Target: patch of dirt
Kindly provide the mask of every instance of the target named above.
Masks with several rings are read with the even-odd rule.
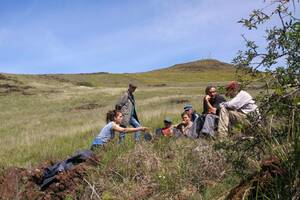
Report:
[[[33,199],[45,200],[64,199],[70,197],[73,199],[79,199],[79,196],[83,191],[87,184],[84,180],[86,173],[87,169],[99,162],[95,156],[91,159],[90,159],[83,163],[76,165],[71,169],[67,171],[63,171],[55,176],[56,179],[54,183],[50,184],[44,191],[40,190],[40,186],[45,169],[50,165],[54,164],[54,162],[46,162],[36,169],[30,170],[25,169],[21,168],[10,168],[5,170],[1,172],[0,179],[0,200],[15,199]]]
[[[99,108],[104,107],[103,105],[94,103],[88,103],[90,104],[86,104],[79,106],[78,106],[73,109],[78,110],[90,110]]]
[[[151,85],[151,84],[147,86],[154,87],[166,87],[168,85],[166,84],[155,84]]]
[[[20,92],[25,95],[26,95],[27,90],[34,88],[30,86],[23,86],[15,85],[7,83],[2,83],[4,84],[0,84],[0,94],[6,95],[14,92]]]
[[[22,83],[16,79],[10,77],[0,73],[0,80],[9,81],[11,81],[17,83]]]
[[[169,102],[173,104],[178,104],[189,103],[190,101],[186,99],[173,99]]]

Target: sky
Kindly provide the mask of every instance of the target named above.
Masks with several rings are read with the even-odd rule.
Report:
[[[248,38],[262,42],[263,31],[250,32],[237,22],[242,18],[246,18],[253,9],[267,6],[262,0],[131,0],[0,0],[0,72],[24,74],[67,73],[81,73],[104,72],[120,73],[143,72],[182,63],[203,59],[217,59],[221,61],[230,63],[239,50],[244,48],[244,43],[241,35],[245,34]]]

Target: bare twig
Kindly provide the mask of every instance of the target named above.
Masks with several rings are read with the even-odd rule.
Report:
[[[101,197],[100,196],[95,189],[95,186],[93,185],[88,181],[84,178],[83,180],[88,184],[92,191],[92,193],[90,199],[92,199],[94,193],[96,195],[99,200],[101,200]]]

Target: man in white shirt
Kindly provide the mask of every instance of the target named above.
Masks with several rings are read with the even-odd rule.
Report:
[[[218,127],[218,131],[219,137],[225,137],[228,135],[229,127],[230,124],[239,123],[245,124],[249,123],[247,119],[246,120],[246,115],[253,112],[257,112],[257,106],[251,95],[245,91],[240,89],[240,84],[235,81],[231,81],[226,87],[226,96],[228,96],[233,99],[229,101],[221,103],[220,109],[220,113]]]

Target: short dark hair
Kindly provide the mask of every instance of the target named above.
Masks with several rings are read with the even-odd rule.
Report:
[[[135,84],[131,83],[129,85],[130,88],[137,88],[137,86]]]

